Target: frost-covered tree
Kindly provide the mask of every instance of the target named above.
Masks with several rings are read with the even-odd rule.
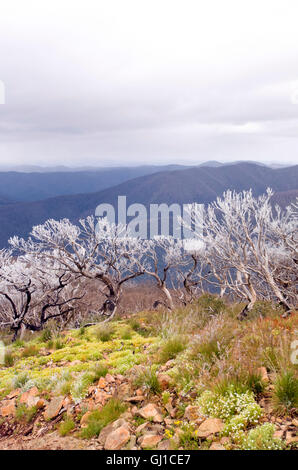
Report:
[[[73,283],[73,278],[60,269],[57,264],[55,266],[43,263],[28,255],[15,258],[10,251],[4,250],[0,252],[0,327],[10,329],[13,333],[13,340],[15,340],[20,332],[26,329],[33,331],[38,331],[42,329],[49,320],[59,318],[65,320],[68,314],[74,310],[74,302],[82,298],[76,294],[77,289]]]
[[[251,310],[258,297],[267,296],[278,301],[288,312],[292,305],[289,297],[278,280],[279,271],[288,269],[288,273],[295,277],[297,273],[293,254],[291,262],[290,250],[295,250],[294,233],[297,228],[297,220],[290,216],[290,210],[285,216],[279,208],[273,209],[271,203],[272,192],[269,188],[265,194],[255,198],[250,190],[239,193],[228,191],[207,207],[204,217],[204,229],[200,237],[206,246],[205,259],[210,266],[211,282],[219,281],[218,285],[227,289],[248,302],[240,317],[246,316],[247,312]],[[283,230],[284,238],[273,234],[281,234]],[[196,217],[202,217],[200,212]]]
[[[114,317],[120,298],[123,284],[145,273],[143,264],[144,252],[142,243],[140,239],[129,236],[124,226],[109,223],[106,218],[97,220],[91,216],[79,221],[78,225],[73,224],[67,218],[60,221],[49,220],[42,225],[33,227],[30,238],[26,240],[15,237],[9,240],[11,245],[17,252],[28,254],[38,259],[58,263],[61,270],[72,275],[98,281],[98,292],[104,296],[105,300],[98,311],[110,318]]]

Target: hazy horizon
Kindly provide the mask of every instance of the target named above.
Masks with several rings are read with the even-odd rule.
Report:
[[[176,0],[143,2],[139,0],[112,0],[108,2],[88,0],[73,2],[12,0],[1,5],[0,28],[0,52],[1,56],[0,79],[5,88],[5,104],[0,104],[0,167],[25,165],[78,167],[95,166],[100,167],[177,164],[193,165],[212,160],[226,163],[240,160],[293,165],[297,161],[298,145],[298,30],[297,26],[298,4],[296,0],[269,0],[245,2],[212,0],[208,2],[189,0],[186,4]]]

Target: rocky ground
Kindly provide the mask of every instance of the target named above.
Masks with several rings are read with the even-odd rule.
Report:
[[[196,449],[225,450],[241,448],[239,435],[227,430],[227,419],[203,410],[198,398],[207,385],[199,386],[202,376],[192,378],[187,387],[177,372],[177,365],[186,360],[190,339],[194,340],[193,332],[183,350],[170,353],[167,358],[164,352],[166,341],[150,329],[153,314],[143,313],[134,320],[117,320],[104,333],[95,327],[65,332],[54,339],[50,334],[35,338],[29,342],[17,344],[9,349],[12,365],[8,364],[0,369],[0,449],[107,449],[111,450],[128,449],[138,450],[143,449]],[[260,411],[256,421],[246,421],[241,428],[241,433],[248,436],[249,431],[266,423],[274,424],[274,436],[268,439],[286,449],[296,449],[298,440],[297,433],[298,422],[295,407],[281,413],[275,408],[272,399],[275,375],[268,367],[259,364],[255,371],[264,386],[260,393],[255,394],[255,402]],[[286,325],[288,329],[296,324],[292,320]],[[269,449],[271,444],[265,443]]]

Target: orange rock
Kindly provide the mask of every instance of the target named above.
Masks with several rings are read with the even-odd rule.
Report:
[[[10,416],[14,416],[15,414],[16,408],[15,403],[15,399],[14,399],[7,401],[3,402],[4,404],[5,405],[1,407],[0,412],[0,413],[2,417]]]
[[[38,387],[34,387],[30,389],[22,394],[20,398],[20,403],[26,404],[28,407],[32,406],[34,406],[27,403],[30,402],[33,397],[37,397],[39,392],[37,388]]]
[[[107,374],[105,377],[106,382],[109,383],[113,383],[115,382],[115,378],[110,374]]]
[[[217,418],[208,418],[200,425],[196,433],[197,437],[202,438],[206,438],[211,435],[218,433],[222,431],[224,427],[224,424],[222,420]]]
[[[151,448],[156,446],[163,438],[163,437],[159,435],[149,434],[147,435],[145,435],[141,440],[141,446],[143,449],[148,447]]]
[[[161,422],[163,421],[163,417],[161,412],[160,410],[155,404],[149,403],[149,404],[142,408],[138,411],[138,414],[145,419],[150,419],[151,417],[153,421],[156,422]]]
[[[213,442],[210,447],[209,450],[226,450],[224,446],[218,442]]]
[[[199,406],[192,406],[190,405],[186,407],[185,411],[184,418],[189,420],[190,421],[196,421],[201,418],[201,414]]]
[[[128,427],[121,426],[107,436],[104,447],[105,450],[119,450],[129,441],[130,437],[130,433],[127,428]]]
[[[55,418],[59,413],[63,405],[64,397],[54,397],[51,401],[47,406],[44,415],[45,419],[49,420]]]
[[[82,417],[80,421],[80,423],[82,427],[86,427],[87,425],[88,420],[90,415],[92,414],[91,411],[87,411]]]
[[[158,374],[158,381],[162,390],[167,390],[169,387],[172,380],[170,376],[166,374]]]
[[[105,388],[107,384],[106,381],[104,377],[102,377],[99,379],[98,386],[99,388],[103,389]]]
[[[257,369],[257,373],[260,375],[263,382],[268,383],[269,381],[268,373],[267,372],[266,368],[262,366]]]
[[[9,399],[15,398],[20,395],[21,391],[21,389],[19,388],[17,389],[16,389],[9,393],[6,398]]]

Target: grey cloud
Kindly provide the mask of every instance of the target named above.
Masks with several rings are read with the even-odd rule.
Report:
[[[0,163],[35,163],[47,165],[63,162],[69,165],[92,164],[128,164],[147,162],[196,162],[209,159],[229,160],[242,159],[295,162],[298,144],[297,136],[298,107],[291,98],[298,75],[298,30],[294,19],[298,12],[296,1],[258,2],[254,0],[245,8],[234,0],[203,2],[189,0],[189,9],[179,1],[149,2],[113,0],[109,2],[78,1],[72,9],[73,2],[65,1],[57,14],[59,2],[42,2],[47,7],[43,11],[35,1],[24,2],[13,0],[3,8],[0,20],[0,78],[6,85],[6,105],[0,105]],[[139,4],[147,4],[144,12]]]

